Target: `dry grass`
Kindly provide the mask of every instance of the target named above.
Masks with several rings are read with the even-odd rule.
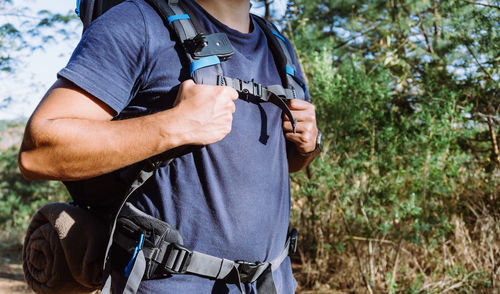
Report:
[[[399,241],[370,239],[353,236],[327,236],[319,239],[323,242],[342,239],[348,244],[341,255],[325,250],[323,244],[319,244],[315,253],[317,257],[313,260],[303,250],[296,259],[295,272],[300,285],[299,293],[487,293],[496,294],[500,293],[500,221],[498,215],[491,215],[486,205],[467,201],[467,207],[472,213],[473,221],[464,219],[460,216],[454,214],[449,222],[453,225],[453,235],[440,239],[434,247],[427,244],[418,246],[406,241]],[[318,234],[322,234],[322,228],[317,228]]]

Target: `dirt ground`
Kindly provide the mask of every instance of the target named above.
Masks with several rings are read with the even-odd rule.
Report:
[[[0,294],[18,294],[35,293],[30,291],[24,281],[23,272],[21,264],[10,264],[8,258],[2,258],[0,266]]]

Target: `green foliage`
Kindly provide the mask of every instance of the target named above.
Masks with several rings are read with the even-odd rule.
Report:
[[[69,200],[69,196],[61,182],[38,181],[27,181],[21,175],[17,166],[17,148],[12,147],[6,150],[0,150],[0,233],[0,239],[3,245],[19,244],[35,211],[45,204],[50,202],[63,201]]]
[[[322,1],[298,0],[292,4],[289,17],[288,36],[297,48],[306,75],[312,100],[317,107],[318,122],[326,141],[326,152],[305,171],[293,176],[294,205],[292,214],[293,222],[301,228],[304,255],[317,262],[317,274],[313,280],[328,280],[330,265],[336,263],[336,255],[355,255],[366,283],[373,283],[362,259],[364,252],[360,252],[354,240],[389,242],[397,249],[402,243],[426,250],[434,250],[453,237],[457,229],[451,220],[459,215],[472,227],[479,218],[478,212],[470,208],[470,203],[485,204],[485,218],[498,218],[500,203],[498,145],[500,97],[498,88],[500,8],[471,4],[467,1]],[[391,269],[379,278],[387,292],[420,293],[424,283],[404,272]],[[485,289],[489,287],[475,268],[464,267],[462,289]],[[450,272],[440,272],[439,280],[451,276]],[[498,220],[493,223],[492,231],[499,232]],[[348,244],[339,247],[324,244]],[[488,265],[490,274],[495,265]]]
[[[46,10],[35,12],[30,9],[28,5],[15,5],[12,1],[0,0],[0,14],[1,18],[0,25],[0,71],[9,72],[13,71],[18,60],[19,51],[27,50],[28,52],[32,52],[37,49],[41,49],[45,43],[52,40],[57,36],[68,37],[79,33],[79,31],[75,31],[75,27],[67,25],[71,22],[74,22],[77,18],[73,12],[69,12],[65,14],[53,13]]]

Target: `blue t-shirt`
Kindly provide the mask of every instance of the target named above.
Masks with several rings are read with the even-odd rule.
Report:
[[[237,100],[231,132],[221,141],[201,148],[175,159],[170,165],[160,169],[129,200],[143,211],[167,222],[179,230],[185,241],[185,246],[197,251],[232,260],[259,261],[270,261],[279,255],[285,244],[290,214],[290,189],[285,139],[282,128],[282,110],[270,103],[259,103]],[[168,30],[155,10],[142,0],[131,0],[118,5],[93,22],[84,35],[66,67],[59,72],[59,76],[69,80],[111,107],[121,117],[145,115],[172,107],[180,83],[189,78],[189,65],[184,52],[173,33]],[[235,50],[234,55],[221,65],[226,76],[255,81],[265,85],[281,84],[280,78],[263,30],[253,21],[253,32],[246,34],[236,31],[219,22],[193,1],[184,1],[208,33],[223,32],[227,34]],[[240,293],[235,286],[191,275],[175,275],[170,278],[141,282],[139,293]],[[294,293],[297,284],[292,275],[290,261],[288,257],[273,274],[278,293]],[[255,293],[255,285],[246,285],[248,293]],[[298,76],[303,76],[296,61]],[[108,190],[114,187],[101,187]],[[108,194],[101,197],[113,197]]]

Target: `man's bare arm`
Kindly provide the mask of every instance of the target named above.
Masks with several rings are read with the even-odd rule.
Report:
[[[47,93],[27,124],[25,134],[19,155],[19,166],[25,178],[32,179],[76,180],[97,176],[137,162],[170,149],[183,145],[204,145],[216,142],[225,137],[231,130],[232,116],[235,110],[234,100],[238,97],[237,92],[230,88],[223,87],[196,85],[190,79],[181,85],[174,108],[143,117],[112,121],[113,111],[98,100],[63,79],[59,79]]]

